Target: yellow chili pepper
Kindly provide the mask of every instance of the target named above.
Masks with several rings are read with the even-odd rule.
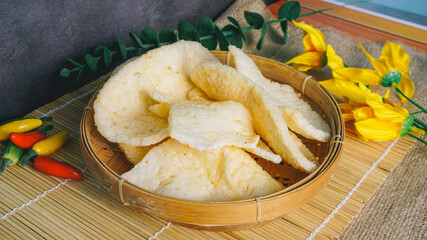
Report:
[[[14,132],[15,133],[21,133],[30,131],[39,127],[42,125],[43,121],[39,119],[32,118],[30,119],[26,119],[18,120],[6,123],[0,126],[0,141],[4,141],[8,139],[10,134],[10,133]]]
[[[65,142],[69,134],[70,133],[66,130],[63,131],[58,133],[52,136],[40,141],[33,145],[33,146],[26,156],[24,157],[22,161],[22,165],[25,166],[28,161],[33,158],[37,156],[46,156],[54,152],[60,148]]]

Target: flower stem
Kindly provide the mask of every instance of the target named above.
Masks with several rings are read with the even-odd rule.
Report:
[[[410,113],[411,115],[415,115],[421,113],[423,113],[423,111],[418,111],[416,112]]]
[[[420,124],[416,122],[414,122],[414,126],[422,130],[427,131],[427,129]]]
[[[415,117],[413,117],[415,123],[416,123],[422,126],[422,128],[427,129],[427,124],[422,121],[419,119]]]
[[[419,108],[422,112],[427,113],[427,110],[422,107],[409,98],[397,87],[395,87],[395,90],[401,95],[414,105]]]
[[[418,137],[416,137],[416,136],[409,133],[408,134],[409,136],[425,144],[426,146],[427,144],[427,142],[424,140]]]

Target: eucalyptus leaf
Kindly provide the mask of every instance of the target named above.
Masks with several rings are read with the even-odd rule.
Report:
[[[112,51],[107,48],[104,48],[103,54],[103,58],[105,66],[107,67],[111,64],[113,55]]]
[[[230,32],[230,34],[225,35],[226,38],[230,44],[235,46],[239,48],[242,48],[243,44],[243,40],[242,35],[241,35],[239,30],[234,26],[230,24],[228,24],[222,28],[222,32]]]
[[[129,34],[132,40],[134,40],[140,48],[144,48],[144,45],[143,44],[139,38],[135,33],[131,32]]]
[[[223,32],[216,26],[215,27],[215,34],[218,40],[219,45],[221,50],[225,51],[229,51],[228,50],[229,43]]]
[[[212,20],[213,19],[211,19],[207,17],[201,17],[203,18],[199,18],[196,24],[196,29],[200,37],[213,34],[215,30],[215,26]]]
[[[103,54],[104,50],[109,48],[107,48],[107,47],[103,45],[98,45],[100,46],[96,46],[94,50],[94,54],[95,56],[99,56],[99,55]]]
[[[227,17],[228,20],[237,28],[238,28],[239,31],[242,36],[244,42],[245,40],[246,42],[246,38],[242,29],[238,21],[234,18],[229,16],[230,17]]]
[[[69,77],[71,72],[69,69],[65,68],[63,68],[60,72],[60,76],[65,77]]]
[[[67,60],[75,66],[81,68],[84,66],[75,61],[71,59],[69,59]]]
[[[286,44],[287,40],[288,32],[287,33],[288,29],[288,23],[289,22],[285,21],[280,23],[282,31],[284,32],[284,42],[282,43]]]
[[[262,48],[264,39],[266,34],[267,29],[267,25],[265,24],[264,23],[261,29],[261,36],[259,41],[257,45],[257,50],[260,50]]]
[[[118,40],[117,43],[120,53],[124,61],[126,61],[128,59],[127,56],[127,49],[123,41],[122,40]]]
[[[178,24],[178,37],[180,40],[195,41],[199,41],[199,37],[195,29],[192,24],[191,24],[187,22],[183,21]]]
[[[159,38],[159,45],[165,45],[173,43],[177,41],[176,35],[175,34],[172,30],[168,29],[164,29],[161,31],[160,32],[158,36]]]
[[[145,44],[145,47],[148,48],[155,48],[157,47],[159,42],[159,38],[155,30],[151,28],[145,28],[141,31],[140,35],[140,39],[143,44]],[[147,47],[147,44],[153,46]]]
[[[296,19],[299,17],[301,9],[300,3],[296,1],[288,1],[281,6],[278,11],[278,18],[281,19],[286,19],[287,21],[291,21]]]
[[[217,36],[215,34],[215,25],[212,20],[212,19],[205,17],[201,17],[203,18],[199,18],[196,24],[196,29],[199,35],[200,41],[202,45],[210,50],[215,50],[217,46],[218,42]]]
[[[245,11],[244,14],[244,16],[247,22],[250,26],[254,26],[255,29],[260,29],[264,23],[264,17],[261,15],[257,13],[253,12]]]
[[[85,60],[87,64],[88,67],[93,71],[97,71],[98,67],[98,62],[100,58],[101,57],[94,57],[90,54],[86,54],[85,56]]]

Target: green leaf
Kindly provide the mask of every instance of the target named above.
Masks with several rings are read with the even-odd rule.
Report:
[[[291,21],[296,19],[299,17],[301,9],[299,2],[295,1],[288,1],[281,6],[278,11],[278,18],[281,19],[286,19],[286,21],[279,22],[282,30],[284,34],[284,44],[286,44],[287,40],[288,21]]]
[[[98,62],[100,58],[101,57],[94,57],[90,54],[86,54],[85,57],[86,62],[89,68],[93,71],[97,71],[98,67]]]
[[[158,36],[155,30],[151,28],[145,28],[141,31],[140,35],[140,39],[143,44],[147,44],[152,45],[152,47],[148,47],[145,45],[148,48],[154,48],[158,46],[159,40]]]
[[[215,27],[215,34],[217,38],[219,43],[220,49],[224,51],[228,51],[229,42],[228,41],[223,32],[216,26]]]
[[[134,40],[140,48],[144,48],[144,45],[143,44],[137,35],[132,32],[129,33],[129,34],[133,41]]]
[[[213,34],[215,30],[215,26],[212,20],[213,19],[211,19],[207,17],[201,17],[203,18],[199,18],[196,24],[196,28],[199,35],[200,36],[204,36]]]
[[[259,41],[257,45],[257,50],[260,50],[262,48],[264,39],[266,34],[267,29],[267,25],[265,24],[264,23],[261,29],[261,36]]]
[[[227,17],[228,20],[237,28],[238,28],[239,31],[242,36],[244,42],[245,40],[246,42],[246,38],[238,21],[234,18],[229,16],[230,17]]]
[[[263,16],[257,13],[253,12],[245,11],[244,14],[244,16],[247,22],[250,26],[254,26],[255,29],[260,29],[264,23],[264,19]]]
[[[284,19],[284,17],[287,21],[291,21],[296,19],[299,17],[301,9],[300,3],[296,1],[288,1],[281,6],[278,11],[278,15],[279,19]]]
[[[239,48],[242,48],[243,44],[243,40],[242,36],[239,31],[236,27],[230,24],[227,25],[223,27],[225,28],[222,28],[222,32],[230,32],[230,34],[225,35],[226,38],[230,44],[235,46]]]
[[[210,50],[215,50],[217,46],[218,41],[216,36],[215,33],[215,26],[211,18],[203,17],[199,18],[196,24],[196,29],[199,35],[201,44]]]
[[[84,68],[82,67],[84,66],[75,61],[71,59],[69,59],[67,60],[75,66],[80,68]]]
[[[282,22],[281,23],[281,27],[284,33],[284,42],[282,43],[286,44],[287,40],[288,32],[287,33],[288,27],[288,22],[286,21]]]
[[[176,35],[175,34],[172,30],[168,29],[163,29],[165,30],[160,31],[159,36],[159,45],[165,45],[173,43],[177,41]]]
[[[96,46],[94,50],[94,55],[100,55],[101,52],[103,52],[104,48],[107,48],[103,45],[98,45],[100,46]]]
[[[180,40],[195,41],[199,41],[199,37],[194,27],[190,23],[183,21],[178,24],[178,37]]]
[[[107,48],[104,48],[103,57],[105,66],[107,67],[111,64],[112,60],[112,55],[113,57],[112,51]]]
[[[128,59],[127,56],[127,52],[128,52],[126,47],[123,41],[122,40],[118,40],[117,42],[120,53],[123,59],[123,61],[126,61]]]
[[[65,77],[65,78],[70,76],[71,71],[69,69],[65,68],[63,68],[60,72],[60,76]]]

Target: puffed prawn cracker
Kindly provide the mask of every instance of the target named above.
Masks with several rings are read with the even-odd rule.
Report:
[[[280,107],[282,115],[290,129],[308,138],[324,142],[328,141],[330,138],[330,127],[322,117],[315,111],[311,107],[308,103],[301,99],[299,95],[289,85],[277,83],[265,78],[252,59],[248,56],[240,49],[230,45],[229,50],[234,59],[235,64],[238,71],[249,79],[258,86],[264,89],[275,104]]]
[[[187,97],[189,100],[198,101],[207,100],[211,100],[200,88],[196,87],[195,87],[188,92]]]
[[[135,165],[141,161],[150,150],[153,147],[151,146],[133,146],[122,143],[119,143],[119,146],[121,150],[125,155],[128,161]]]
[[[268,96],[268,92],[259,87],[256,87],[254,83],[238,72],[234,69],[216,62],[211,62],[207,61],[200,64],[194,69],[191,78],[196,85],[210,97],[220,101],[233,100],[241,103],[247,107],[253,118],[255,132],[259,134],[266,141],[270,147],[286,161],[296,168],[310,173],[316,169],[317,165],[314,155],[305,157],[292,138],[286,124],[278,108]]]
[[[171,138],[175,139],[184,144],[186,144],[195,149],[200,150],[210,150],[232,145],[243,148],[256,148],[260,137],[254,132],[252,124],[252,118],[248,110],[240,103],[232,101],[215,102],[207,101],[184,101],[172,104],[168,119],[169,125],[169,131]]]
[[[166,196],[184,199],[202,201],[227,201],[247,199],[264,196],[278,191],[284,188],[280,183],[276,181],[253,160],[248,153],[237,147],[229,146],[217,149],[206,151],[200,151],[192,148],[173,139],[169,139],[150,150],[141,162],[140,162],[132,169],[121,176],[128,181],[146,190]]]
[[[169,136],[167,121],[149,110],[149,106],[161,102],[171,102],[186,99],[188,92],[195,86],[189,79],[192,69],[200,62],[206,60],[219,61],[210,52],[199,43],[187,41],[182,41],[152,50],[141,56],[128,61],[117,68],[99,92],[94,105],[94,120],[99,132],[109,141],[123,143],[135,146],[146,146],[154,144]]]
[[[164,119],[168,119],[170,109],[169,108],[169,104],[165,103],[159,103],[151,105],[148,108],[150,112],[154,114],[157,117]]]
[[[281,162],[282,160],[282,158],[278,155],[271,151],[271,149],[261,140],[260,140],[255,148],[243,148],[247,151],[267,160],[277,164]]]

